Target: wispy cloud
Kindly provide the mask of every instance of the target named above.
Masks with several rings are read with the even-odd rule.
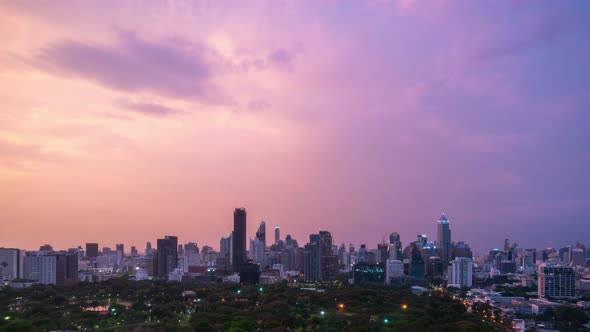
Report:
[[[214,77],[219,74],[223,65],[219,55],[202,44],[180,39],[166,39],[155,42],[144,40],[132,32],[117,30],[115,43],[107,45],[71,40],[64,40],[50,45],[42,50],[34,62],[40,68],[96,82],[108,88],[130,92],[151,92],[162,96],[210,104],[231,104],[231,99],[220,90],[213,82]]]
[[[488,60],[513,54],[534,46],[539,44],[548,43],[557,37],[563,28],[563,22],[555,17],[544,17],[533,22],[529,28],[525,28],[524,31],[510,35],[503,35],[503,39],[484,44],[475,49],[472,57],[476,60]]]

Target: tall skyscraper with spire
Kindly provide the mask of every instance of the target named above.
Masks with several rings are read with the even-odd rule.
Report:
[[[234,211],[234,229],[232,239],[232,267],[234,272],[239,272],[242,265],[247,262],[247,251],[246,247],[247,243],[246,232],[246,210],[243,208],[236,208]]]
[[[275,240],[274,244],[277,245],[278,245],[278,244],[280,240],[280,230],[279,226],[276,226],[275,229]]]
[[[451,260],[451,232],[448,220],[444,213],[443,213],[437,222],[438,230],[437,246],[439,251],[439,255],[444,268],[446,267]]]

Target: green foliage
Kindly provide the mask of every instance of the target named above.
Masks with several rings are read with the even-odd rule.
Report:
[[[215,284],[184,284],[155,281],[134,282],[125,277],[98,283],[84,283],[72,288],[60,288],[41,286],[20,290],[6,289],[0,290],[1,311],[9,305],[14,313],[13,320],[0,322],[0,331],[49,330],[68,329],[72,330],[157,331],[368,331],[489,331],[502,328],[482,322],[477,315],[468,313],[462,303],[441,292],[435,293],[431,296],[416,296],[407,288],[396,288],[380,286],[333,286],[322,292],[302,290],[283,283],[265,286],[261,293],[257,286],[242,286],[238,294],[235,285]],[[180,294],[185,290],[195,291],[196,296],[183,298]],[[572,313],[562,311],[560,318],[577,319]],[[106,312],[88,311],[106,307]],[[479,311],[490,309],[483,307]]]

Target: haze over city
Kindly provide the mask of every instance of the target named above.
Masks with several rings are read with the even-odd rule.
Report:
[[[210,2],[80,1],[4,1],[0,3],[0,188],[0,246],[35,249],[46,242],[63,249],[89,242],[143,246],[167,233],[186,241],[217,247],[220,237],[231,233],[234,207],[245,207],[248,212],[247,236],[253,236],[261,220],[304,243],[311,232],[330,230],[336,245],[344,242],[374,246],[395,230],[407,244],[421,232],[436,237],[436,221],[444,211],[450,220],[454,240],[465,240],[475,252],[485,252],[509,238],[523,247],[564,246],[590,238],[590,152],[590,26],[588,1],[500,1],[484,3],[461,1],[214,1]]]

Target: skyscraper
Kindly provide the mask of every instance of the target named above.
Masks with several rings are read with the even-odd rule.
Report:
[[[276,226],[275,229],[275,240],[274,244],[277,245],[279,244],[280,238],[280,230],[279,226]]]
[[[303,251],[304,259],[304,278],[305,282],[315,282],[321,280],[320,246],[319,243],[319,235],[313,233],[310,237],[310,242],[304,246],[304,253]]]
[[[403,260],[402,253],[402,244],[400,239],[400,235],[396,232],[394,232],[390,234],[389,239],[390,244],[389,251],[390,249],[389,255],[389,259],[396,260]]]
[[[444,212],[437,222],[438,226],[438,237],[436,245],[437,245],[439,251],[439,255],[441,258],[441,262],[443,266],[447,266],[450,261],[451,255],[451,232],[449,224],[449,220],[446,218]]]
[[[256,239],[260,240],[263,244],[265,250],[266,248],[266,225],[265,221],[261,221],[260,225],[256,233]]]
[[[234,211],[234,229],[232,239],[232,267],[234,272],[239,272],[241,265],[247,263],[246,232],[246,210],[243,208],[236,208]]]
[[[326,231],[319,231],[320,251],[321,280],[329,280],[336,279],[338,270],[338,261],[337,256],[333,254],[332,246],[333,242],[332,237],[330,232]]]
[[[162,278],[167,279],[169,272],[177,268],[178,262],[178,256],[177,252],[178,240],[176,236],[165,236],[164,239],[157,239],[157,265],[158,277]]]
[[[452,261],[448,269],[447,277],[449,285],[454,285],[458,288],[471,287],[472,285],[472,279],[473,267],[471,258],[459,257]]]
[[[121,255],[124,256],[124,244],[116,244],[116,251],[117,251],[121,252]]]
[[[99,246],[98,243],[86,243],[86,257],[97,257],[98,255],[98,250]]]

